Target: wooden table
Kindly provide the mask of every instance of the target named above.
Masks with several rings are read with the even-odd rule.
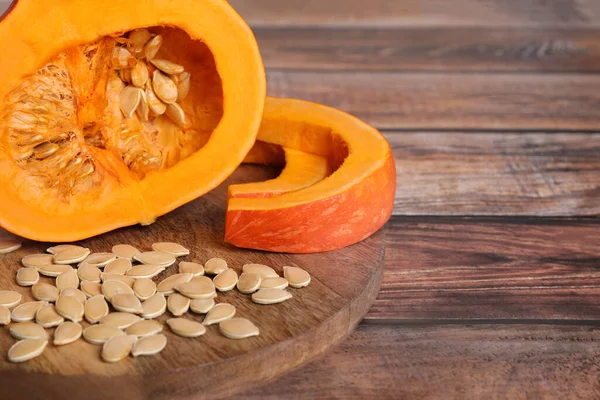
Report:
[[[388,245],[384,281],[378,300],[356,332],[344,344],[321,359],[263,387],[249,391],[242,397],[259,399],[294,398],[437,398],[441,399],[600,398],[600,219],[600,138],[600,2],[594,0],[318,0],[230,0],[251,23],[260,43],[268,71],[269,94],[313,100],[343,109],[379,127],[391,143],[397,161],[398,185],[394,216],[386,227]]]

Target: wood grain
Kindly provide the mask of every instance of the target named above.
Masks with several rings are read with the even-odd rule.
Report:
[[[255,32],[266,67],[272,69],[299,70],[419,71],[450,71],[575,72],[600,72],[600,45],[597,39],[600,34],[596,29],[562,28],[485,28],[439,27],[384,29],[370,28],[342,28],[338,29],[316,28],[256,28]]]
[[[600,244],[598,240],[600,219],[481,218],[393,217],[387,226],[386,270],[381,292],[366,318],[370,320],[401,321],[433,321],[437,322],[460,321],[510,321],[523,323],[534,321],[568,321],[587,320],[600,321]]]
[[[545,133],[514,133],[408,132],[384,132],[392,147],[396,162],[397,186],[394,215],[519,215],[542,216],[571,216],[600,215],[600,138],[600,134],[586,133],[549,134]]]
[[[208,327],[206,335],[196,339],[184,339],[164,330],[168,338],[167,348],[157,357],[128,358],[116,364],[104,364],[99,357],[100,347],[80,340],[73,344],[60,347],[49,345],[42,356],[23,364],[9,364],[3,355],[0,361],[0,385],[6,398],[81,398],[92,399],[125,398],[133,399],[212,398],[218,395],[228,395],[261,383],[309,361],[346,337],[370,307],[379,289],[383,268],[384,240],[382,231],[360,244],[335,252],[305,255],[274,254],[233,248],[223,242],[225,199],[225,186],[231,183],[265,178],[272,174],[257,167],[243,167],[218,190],[159,219],[151,226],[126,228],[80,242],[94,251],[109,251],[113,244],[128,243],[147,251],[151,244],[158,241],[173,241],[191,248],[191,255],[184,260],[203,262],[212,257],[224,257],[239,274],[243,264],[253,262],[271,265],[281,272],[282,265],[299,265],[312,274],[312,284],[304,289],[290,289],[295,297],[284,303],[272,306],[263,306],[252,303],[249,297],[234,291],[219,294],[216,301],[236,305],[237,315],[251,318],[261,330],[260,336],[238,341],[227,339],[218,333],[217,325]],[[30,289],[17,287],[14,277],[24,255],[43,252],[49,244],[26,241],[21,249],[2,257],[0,275],[3,289],[14,288],[30,299]],[[5,354],[14,341],[8,334],[8,327],[3,328],[0,337],[0,354]],[[154,279],[158,281],[178,271],[175,265]],[[200,321],[201,317],[190,313],[185,317]],[[164,315],[158,319],[163,323],[172,316]]]
[[[327,1],[313,0],[229,0],[233,7],[254,26],[379,26],[391,26],[396,27],[429,25],[434,26],[566,26],[595,26],[599,24],[600,4],[594,0],[556,0],[552,1],[538,0],[430,0],[426,1],[416,0],[393,1],[387,0],[370,0],[367,6],[363,0],[331,0]]]
[[[600,343],[598,339],[598,326],[544,326],[494,325],[398,326],[363,325],[338,348],[319,360],[258,389],[245,393],[243,399],[312,399],[316,398],[339,399],[494,399],[596,399],[600,397],[600,384],[597,379],[600,369]]]
[[[598,130],[600,126],[600,76],[571,74],[475,74],[445,73],[435,74],[421,73],[315,72],[299,72],[269,71],[268,76],[268,91],[270,96],[298,98],[328,105],[348,112],[381,129],[428,129],[537,130]]]

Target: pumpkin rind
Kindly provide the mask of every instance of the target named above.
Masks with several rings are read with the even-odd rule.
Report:
[[[90,149],[100,184],[88,192],[84,191],[66,202],[61,203],[46,192],[46,188],[35,184],[17,167],[9,156],[6,132],[0,128],[0,183],[3,187],[0,197],[0,225],[14,233],[31,239],[49,241],[72,241],[87,238],[119,227],[140,223],[145,224],[216,187],[240,164],[252,146],[260,123],[266,90],[264,69],[254,36],[246,24],[224,0],[187,1],[183,0],[137,0],[133,2],[70,0],[43,2],[32,0],[19,0],[0,22],[0,45],[9,50],[0,54],[3,71],[0,81],[0,106],[4,106],[8,94],[26,78],[37,71],[57,54],[72,47],[96,41],[100,38],[143,27],[173,27],[184,32],[210,50],[222,89],[222,117],[209,137],[203,139],[203,147],[163,169],[151,172],[140,178],[133,176],[121,160],[107,149]]]
[[[356,243],[377,231],[390,218],[393,207],[396,183],[395,163],[388,143],[376,129],[345,113],[331,108],[299,100],[267,98],[263,120],[258,136],[258,140],[326,157],[334,167],[338,167],[330,176],[306,188],[266,198],[229,198],[226,216],[225,240],[235,246],[276,252],[307,253],[334,250]]]

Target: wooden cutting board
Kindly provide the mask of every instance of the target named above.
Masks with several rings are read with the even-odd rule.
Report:
[[[264,180],[273,177],[274,172],[260,167],[243,166],[227,182],[209,194],[159,219],[152,226],[123,228],[79,243],[95,252],[109,251],[114,244],[127,243],[148,251],[152,243],[159,241],[174,241],[190,248],[191,254],[178,260],[203,262],[212,257],[222,257],[239,273],[243,264],[253,262],[272,266],[281,274],[283,265],[301,266],[312,275],[312,283],[304,289],[289,289],[295,297],[283,303],[274,305],[258,305],[236,290],[219,294],[215,301],[231,303],[237,308],[237,315],[249,318],[260,328],[260,336],[241,340],[231,340],[222,336],[215,325],[208,327],[206,335],[194,339],[186,339],[173,335],[165,325],[164,332],[168,339],[167,346],[159,356],[128,358],[116,364],[103,363],[100,358],[100,346],[90,344],[81,339],[72,344],[58,347],[50,344],[40,357],[23,364],[10,364],[6,357],[8,349],[16,341],[8,334],[8,326],[0,330],[0,388],[4,399],[122,399],[216,398],[242,392],[310,361],[346,337],[354,328],[372,304],[379,290],[383,271],[384,239],[382,230],[359,244],[334,252],[303,255],[279,254],[238,249],[223,242],[226,189],[230,183]],[[0,289],[13,289],[22,293],[27,301],[31,300],[30,289],[16,286],[15,274],[20,266],[20,259],[27,254],[43,253],[49,244],[25,241],[21,249],[0,258]],[[157,277],[156,282],[178,271],[174,265]],[[189,312],[185,317],[201,321],[203,317]],[[163,322],[172,317],[167,313],[158,319]],[[51,278],[42,277],[42,281],[53,282]]]

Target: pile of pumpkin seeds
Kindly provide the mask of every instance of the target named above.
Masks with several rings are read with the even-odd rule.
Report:
[[[126,86],[120,92],[120,108],[125,118],[130,118],[137,112],[138,117],[143,121],[149,121],[151,117],[155,117],[165,114],[174,122],[181,126],[185,126],[185,113],[179,104],[189,93],[191,85],[191,75],[185,71],[184,67],[168,60],[155,58],[163,42],[163,37],[152,33],[146,29],[138,29],[129,33],[128,37],[116,38],[116,46],[113,51],[112,64],[113,69],[117,71],[120,78]]]
[[[24,362],[41,355],[50,341],[50,335],[45,329],[54,328],[53,345],[60,346],[75,342],[81,337],[89,343],[102,346],[100,354],[105,362],[113,363],[132,355],[133,357],[158,354],[166,347],[167,337],[162,333],[163,325],[155,319],[168,312],[174,316],[165,322],[173,333],[182,337],[193,338],[206,334],[206,326],[218,324],[221,335],[231,339],[243,339],[259,335],[259,328],[250,320],[236,316],[236,308],[231,304],[214,302],[218,292],[230,291],[237,287],[239,293],[251,295],[252,302],[262,305],[280,303],[293,297],[287,288],[303,288],[311,282],[311,276],[299,267],[283,266],[283,278],[273,268],[260,264],[244,264],[240,277],[222,258],[212,258],[204,263],[182,261],[178,262],[178,272],[157,283],[152,279],[176,263],[177,258],[189,255],[189,250],[177,243],[161,242],[152,244],[152,251],[143,252],[128,244],[119,244],[112,247],[111,252],[93,253],[87,248],[69,244],[57,245],[47,249],[48,254],[30,254],[21,259],[22,267],[17,271],[16,280],[20,286],[29,287],[34,301],[22,303],[22,294],[12,290],[0,290],[0,325],[9,325],[9,332],[18,341],[7,351],[10,362]],[[22,247],[17,239],[0,239],[0,255]],[[190,311],[195,314],[206,314],[202,323],[184,317]],[[40,274],[54,279],[54,284],[40,282]]]

